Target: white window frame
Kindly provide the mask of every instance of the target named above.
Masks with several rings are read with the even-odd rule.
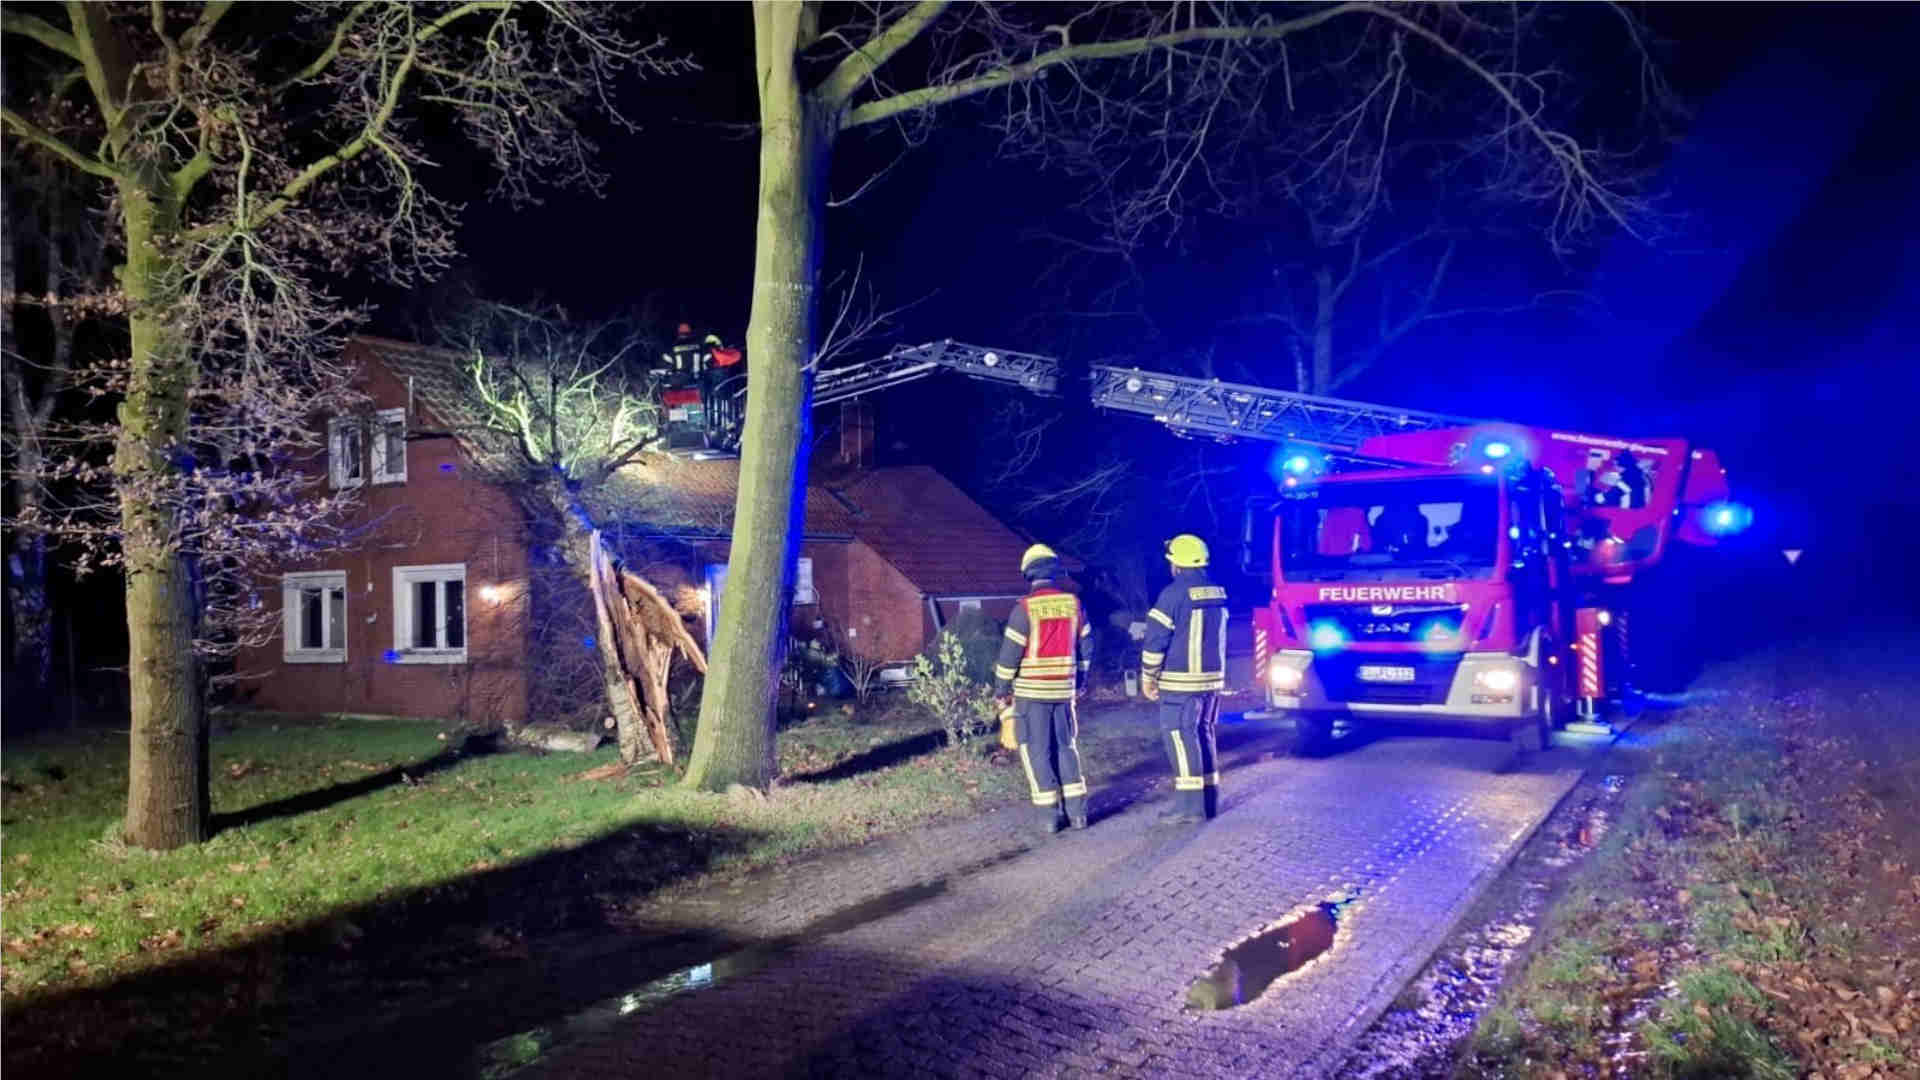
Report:
[[[470,622],[466,617],[469,605],[465,597],[467,574],[465,563],[395,566],[392,572],[393,595],[394,657],[398,663],[425,664],[462,664],[467,662]],[[444,608],[444,582],[459,581],[462,586],[461,627],[461,644],[456,647],[446,646],[446,619],[440,619],[435,647],[415,647],[412,642],[414,586],[429,581],[442,585],[435,593]]]
[[[369,473],[373,484],[397,484],[406,482],[407,466],[405,449],[406,411],[403,407],[377,410],[370,423],[359,417],[336,417],[328,422],[329,475],[332,486],[337,489],[363,486]],[[397,427],[401,449],[396,462],[390,459],[388,443],[390,430]]]
[[[809,557],[801,557],[797,559],[795,584],[793,601],[794,605],[810,605],[819,603],[813,579],[813,560]]]
[[[364,483],[364,466],[365,428],[353,417],[336,417],[329,421],[327,443],[329,479],[335,489],[358,487]]]
[[[346,640],[351,621],[347,614],[348,596],[345,571],[315,571],[283,574],[282,586],[283,608],[283,659],[289,663],[344,663],[347,655]],[[303,613],[301,607],[303,590],[320,588],[322,598],[321,617],[321,638],[323,642],[332,638],[332,608],[326,601],[326,592],[337,589],[342,597],[339,632],[340,647],[305,648],[300,645]]]
[[[372,482],[376,484],[403,484],[407,478],[406,429],[406,411],[402,408],[378,410],[369,435],[372,449],[371,458]],[[397,428],[400,451],[397,460],[390,460],[389,441],[393,428]]]

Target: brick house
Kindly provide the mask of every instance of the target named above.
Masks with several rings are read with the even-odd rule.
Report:
[[[331,419],[324,467],[329,485],[365,487],[363,504],[348,528],[356,544],[286,568],[261,600],[281,605],[280,639],[240,657],[254,707],[290,711],[435,716],[487,726],[527,719],[530,667],[541,644],[532,638],[530,570],[538,556],[521,506],[472,467],[471,448],[452,432],[469,422],[455,357],[435,349],[359,336],[347,346],[373,407],[365,417]],[[871,427],[853,423],[839,451],[819,466],[807,493],[792,623],[796,635],[828,637],[878,661],[907,662],[963,609],[1002,619],[1025,587],[1017,563],[1026,542],[933,469],[917,466],[869,469]],[[723,601],[739,461],[648,454],[584,500],[617,552],[673,600],[703,643]]]

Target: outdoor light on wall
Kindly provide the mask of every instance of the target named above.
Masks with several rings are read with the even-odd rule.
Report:
[[[480,590],[480,596],[483,601],[489,604],[499,604],[505,595],[505,590],[503,586],[496,584],[486,584]]]

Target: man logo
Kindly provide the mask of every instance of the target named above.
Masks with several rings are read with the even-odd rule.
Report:
[[[1390,604],[1373,604],[1370,609],[1370,613],[1375,616],[1391,616],[1394,612],[1394,607]]]

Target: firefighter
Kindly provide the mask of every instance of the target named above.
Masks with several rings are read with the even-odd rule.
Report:
[[[1172,823],[1198,823],[1216,814],[1219,782],[1216,734],[1218,695],[1225,687],[1226,592],[1206,577],[1209,554],[1206,544],[1197,536],[1182,533],[1166,543],[1166,555],[1172,570],[1172,581],[1162,590],[1148,614],[1146,635],[1142,647],[1142,691],[1147,700],[1159,703],[1160,720],[1175,778],[1175,803],[1162,816]]]
[[[1063,569],[1056,553],[1043,543],[1029,546],[1021,558],[1021,570],[1032,589],[1015,603],[1007,622],[995,670],[996,696],[1004,704],[1010,697],[1017,714],[1017,749],[1028,780],[1033,805],[1040,810],[1043,833],[1057,833],[1068,825],[1080,830],[1087,827],[1087,786],[1077,747],[1077,699],[1084,695],[1090,662],[1091,629],[1078,597],[1057,586]]]
[[[663,366],[671,372],[682,385],[693,385],[700,382],[711,363],[711,346],[697,338],[691,325],[683,322],[678,325],[674,342],[668,351],[662,355]]]

